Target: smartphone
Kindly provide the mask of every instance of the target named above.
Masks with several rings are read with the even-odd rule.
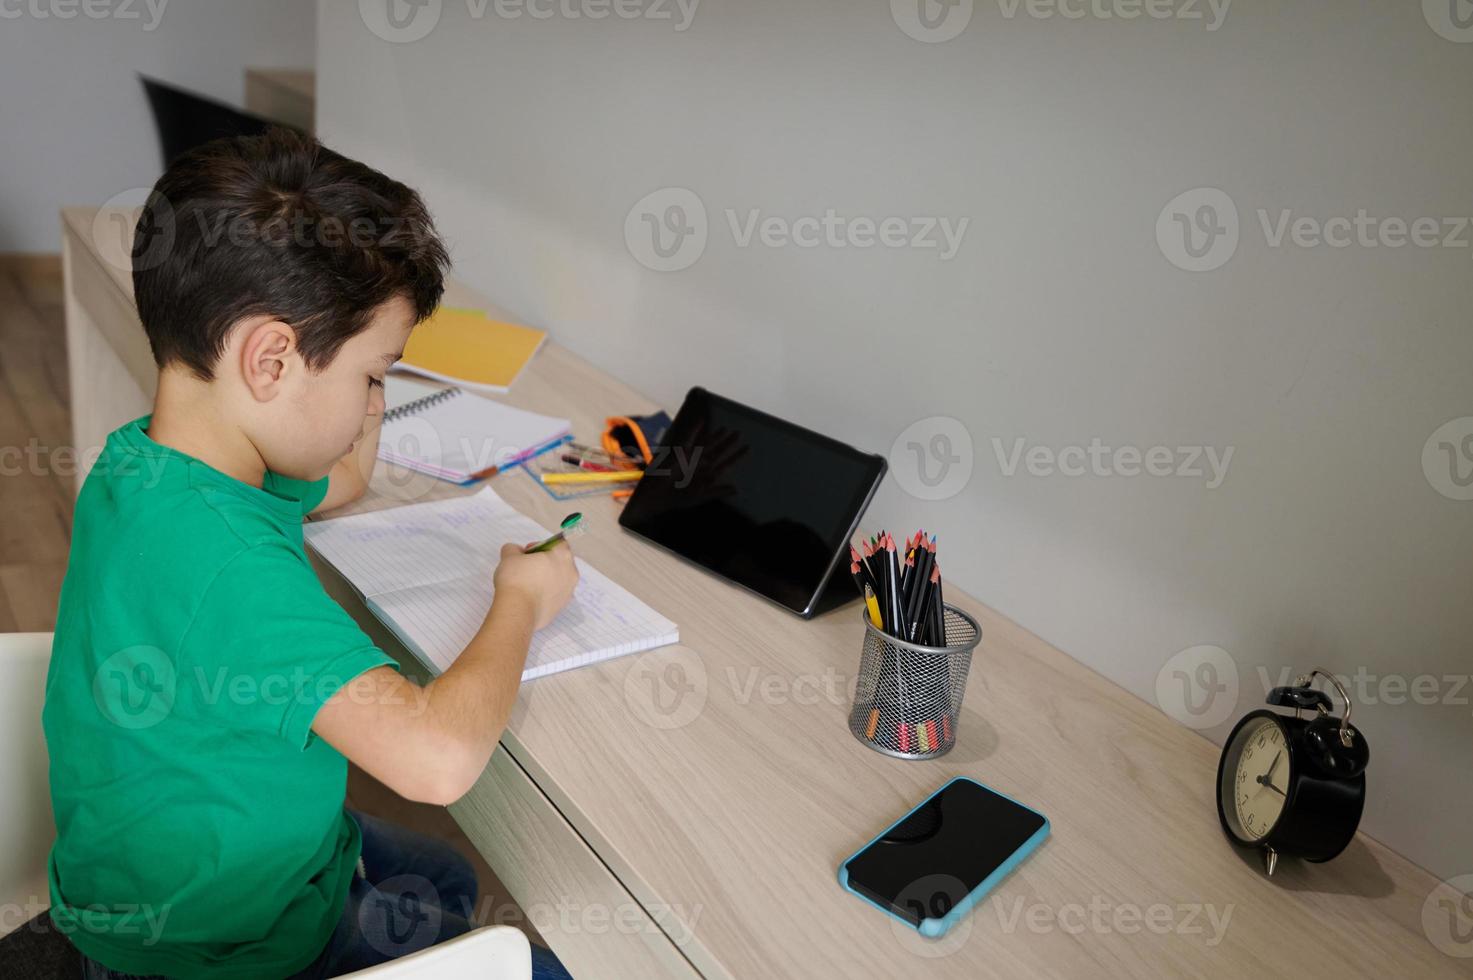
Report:
[[[902,817],[839,867],[839,882],[846,889],[929,937],[941,937],[1050,834],[1050,822],[1041,814],[973,780],[958,776]]]

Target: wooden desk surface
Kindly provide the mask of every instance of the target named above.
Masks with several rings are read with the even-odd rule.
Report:
[[[491,482],[502,497],[549,528],[572,508],[588,514],[592,529],[577,542],[578,554],[680,625],[682,644],[529,682],[523,688],[502,744],[639,902],[661,919],[690,962],[707,977],[1018,977],[1145,976],[1420,977],[1473,975],[1473,959],[1452,959],[1431,945],[1422,914],[1439,885],[1433,877],[1362,834],[1338,860],[1319,866],[1283,861],[1274,880],[1263,878],[1258,857],[1230,848],[1218,825],[1214,800],[1217,747],[952,586],[946,596],[978,617],[983,629],[953,752],[937,761],[902,762],[874,753],[848,735],[846,717],[862,632],[856,606],[805,623],[638,541],[617,528],[617,505],[604,496],[557,502],[517,470]],[[1053,836],[945,939],[927,942],[839,888],[834,874],[844,858],[942,783],[957,774],[973,777],[1044,812],[1053,822]],[[649,399],[550,342],[504,400],[537,411],[569,417],[582,440],[598,434],[605,416],[654,409]],[[370,494],[342,514],[469,492],[379,465]],[[91,227],[95,209],[70,209],[65,221],[80,234]],[[496,309],[459,285],[446,302]]]

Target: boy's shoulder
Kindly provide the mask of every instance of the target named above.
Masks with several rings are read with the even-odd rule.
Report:
[[[131,442],[125,438],[111,438],[87,478],[77,501],[74,519],[75,537],[90,538],[99,553],[144,560],[150,566],[173,559],[200,571],[226,563],[243,550],[274,544],[302,551],[302,520],[324,497],[328,480],[300,481],[267,472],[262,488],[248,485],[184,454]]]

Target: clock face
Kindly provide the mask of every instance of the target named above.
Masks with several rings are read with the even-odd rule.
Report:
[[[1290,757],[1283,730],[1271,716],[1251,720],[1237,731],[1228,747],[1219,790],[1224,817],[1231,831],[1242,841],[1252,843],[1263,840],[1275,827],[1284,809],[1290,778]]]

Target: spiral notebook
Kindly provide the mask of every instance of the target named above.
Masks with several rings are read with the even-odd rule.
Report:
[[[525,543],[546,537],[550,533],[506,503],[489,487],[468,496],[307,523],[303,528],[307,543],[363,596],[366,606],[435,674],[446,670],[479,630],[493,598],[493,577],[502,543]],[[522,678],[526,680],[680,641],[678,626],[579,558],[580,579],[571,601],[548,627],[534,634]]]
[[[570,420],[537,414],[487,399],[458,387],[435,388],[391,376],[386,379],[385,406],[377,458],[459,484],[470,483],[491,466],[506,469],[570,438]]]

